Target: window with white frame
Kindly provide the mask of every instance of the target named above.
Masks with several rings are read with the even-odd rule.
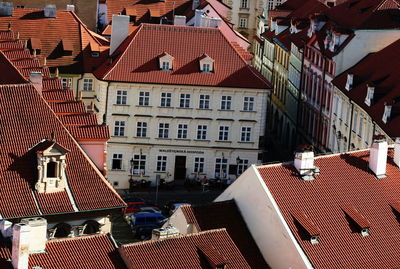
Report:
[[[353,122],[352,131],[356,132],[357,123],[358,115],[358,111],[356,110],[354,110],[353,118]]]
[[[218,140],[221,141],[228,141],[229,130],[229,126],[219,126],[219,136]]]
[[[240,3],[240,8],[248,8],[248,0],[241,0]]]
[[[209,109],[210,107],[210,95],[202,94],[201,94],[199,98],[199,109]]]
[[[208,63],[204,63],[202,67],[202,72],[207,72],[205,73],[210,72],[211,72],[211,65]]]
[[[249,127],[245,126],[241,128],[241,140],[239,141],[244,142],[250,142],[251,140],[251,127]]]
[[[207,138],[207,125],[198,125],[197,132],[197,139],[200,140],[206,140]]]
[[[359,124],[358,134],[361,138],[362,137],[363,129],[363,117],[360,117]]]
[[[160,106],[163,107],[171,107],[171,104],[172,94],[167,92],[162,92],[161,95],[161,99]]]
[[[177,134],[177,138],[180,139],[187,139],[188,127],[188,125],[186,124],[178,124]]]
[[[115,121],[114,128],[114,136],[124,136],[125,134],[125,121]]]
[[[245,18],[241,17],[243,18],[239,18],[239,28],[247,28],[248,20],[249,19]]]
[[[72,78],[62,78],[62,85],[63,89],[65,89],[71,87],[72,87]]]
[[[146,137],[147,135],[147,122],[137,122],[137,137]]]
[[[224,158],[216,158],[215,169],[215,177],[218,178],[226,178],[227,176],[227,169],[228,165],[227,164],[228,160]]]
[[[149,102],[150,92],[146,92],[142,91],[140,92],[139,93],[139,106],[149,106]]]
[[[173,63],[174,57],[169,54],[165,52],[159,56],[159,65],[161,70],[166,71],[172,71],[173,69]]]
[[[237,167],[237,174],[240,175],[248,168],[249,161],[246,159],[240,159]]]
[[[254,97],[244,97],[243,110],[246,111],[254,111]]]
[[[117,90],[116,100],[116,104],[119,105],[126,105],[127,103],[127,91],[119,90]]]
[[[169,71],[170,69],[170,62],[164,61],[163,60],[161,69],[165,71]]]
[[[197,173],[203,173],[204,171],[204,159],[205,161],[204,157],[195,157],[194,160],[194,172]]]
[[[159,132],[158,137],[161,138],[168,138],[169,134],[169,123],[159,123]]]
[[[180,94],[180,106],[178,107],[183,108],[189,108],[190,106],[190,94]]]
[[[200,67],[200,71],[206,73],[210,73],[214,71],[214,59],[213,59],[206,54],[203,54],[200,58],[199,63]]]
[[[231,96],[222,96],[221,103],[221,108],[219,109],[224,110],[231,110],[231,106],[232,98]]]
[[[113,155],[111,168],[113,169],[111,170],[122,170],[122,165],[123,155],[118,153],[114,153]]]
[[[92,91],[93,89],[93,79],[89,78],[84,78],[83,83],[83,90],[86,91]]]
[[[167,161],[167,156],[157,156],[157,166],[156,171],[159,172],[164,172],[166,171]]]
[[[145,174],[146,159],[146,155],[140,154],[135,154],[133,157],[133,169],[132,174]]]

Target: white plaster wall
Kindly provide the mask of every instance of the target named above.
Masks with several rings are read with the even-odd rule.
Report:
[[[276,204],[268,193],[265,183],[260,181],[254,165],[246,170],[239,178],[218,197],[214,201],[222,201],[234,199],[255,241],[267,263],[273,268],[313,268],[300,248],[281,215],[277,210]]]
[[[334,60],[336,64],[336,74],[339,74],[351,67],[359,61],[369,53],[378,51],[382,49],[400,38],[400,30],[357,30],[353,38],[345,48],[339,54],[334,57]]]
[[[178,231],[182,234],[187,234],[192,232],[188,230],[189,226],[189,224],[188,224],[185,216],[181,208],[178,208],[170,217],[167,222],[163,225],[163,228],[170,226],[170,225],[178,229]]]

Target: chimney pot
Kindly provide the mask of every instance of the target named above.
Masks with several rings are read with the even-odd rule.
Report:
[[[12,264],[14,269],[28,269],[29,252],[29,248],[30,234],[31,229],[30,226],[22,223],[14,224],[13,230],[12,249]]]
[[[129,32],[129,23],[130,17],[125,15],[118,15],[116,14],[112,16],[112,29],[110,47],[110,54],[111,56],[114,52],[120,45],[128,36]]]
[[[294,165],[297,170],[301,176],[312,175],[315,168],[314,163],[314,153],[312,150],[311,146],[307,145],[302,145],[304,146],[300,146],[298,150],[296,151],[295,156]]]
[[[386,170],[387,160],[388,146],[387,142],[385,140],[384,136],[377,136],[373,138],[375,139],[374,140],[370,150],[369,167],[374,174],[375,174],[378,179],[386,177]]]
[[[75,12],[75,6],[73,5],[67,5],[67,6],[66,10],[68,11]]]

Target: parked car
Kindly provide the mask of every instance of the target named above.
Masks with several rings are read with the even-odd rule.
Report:
[[[152,225],[159,225],[160,228],[166,221],[167,220],[165,216],[160,213],[142,212],[138,212],[131,215],[129,221],[131,226]]]
[[[132,230],[133,233],[135,238],[138,239],[143,240],[147,240],[151,239],[153,229],[156,229],[161,227],[158,225],[141,225],[139,226],[135,226]]]
[[[140,211],[140,208],[146,205],[145,201],[143,199],[135,197],[130,197],[132,198],[128,198],[124,199],[127,204],[127,206],[123,211],[123,213],[127,214],[128,213],[134,213]]]
[[[145,212],[156,213],[160,213],[161,215],[161,209],[160,211],[157,207],[147,206],[148,205],[141,207],[139,210],[139,212]]]

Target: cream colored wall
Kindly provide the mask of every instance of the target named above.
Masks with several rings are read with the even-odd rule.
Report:
[[[260,177],[255,166],[251,166],[239,178],[218,197],[214,201],[224,201],[234,199],[244,220],[260,251],[267,263],[273,268],[313,268],[298,244],[282,216],[272,196],[267,187]]]
[[[188,224],[185,216],[181,208],[178,208],[168,219],[168,220],[163,226],[163,228],[170,226],[172,226],[178,229],[178,231],[182,234],[187,234],[199,232],[195,227],[193,224]]]
[[[236,164],[236,158],[248,159],[250,164],[258,162],[258,137],[264,133],[265,123],[267,90],[226,88],[197,87],[172,85],[156,85],[117,83],[110,83],[108,96],[107,123],[110,127],[110,131],[112,136],[108,144],[108,178],[111,183],[117,184],[116,188],[128,188],[129,170],[130,166],[129,161],[135,154],[139,154],[142,149],[142,155],[146,155],[146,174],[144,178],[154,182],[157,174],[168,180],[172,180],[174,172],[175,156],[187,156],[186,162],[187,176],[193,176],[194,162],[194,157],[205,157],[204,171],[207,177],[214,177],[215,158],[223,158],[228,159],[228,164]],[[167,156],[167,171],[170,175],[167,179],[167,173],[155,173],[157,156]],[[111,170],[111,163],[114,152],[123,154],[123,169],[119,171]],[[232,96],[232,111],[219,111],[222,94]],[[125,121],[125,137],[114,137],[114,123],[117,119]],[[170,123],[169,139],[158,139],[158,123]],[[138,121],[148,122],[147,133],[147,138],[136,138],[136,126]],[[243,96],[253,96],[255,100],[254,112],[243,112]],[[252,127],[252,133],[251,142],[240,142],[240,133],[242,125]],[[150,91],[150,107],[138,106],[139,91]],[[116,90],[126,90],[128,94],[128,105],[116,105]],[[160,107],[161,92],[172,92],[171,108],[164,108]],[[191,94],[190,109],[179,108],[179,97],[182,92]],[[210,110],[202,110],[198,108],[200,94],[210,94]],[[230,126],[228,142],[218,142],[219,125]],[[180,122],[188,124],[188,139],[177,139],[177,126]],[[208,125],[206,141],[196,140],[197,128],[199,124]],[[107,90],[107,84],[97,82],[99,92],[98,96],[104,95]],[[156,116],[167,117],[174,118],[161,118]],[[140,179],[139,175],[133,179]],[[195,118],[208,118],[208,120]]]

